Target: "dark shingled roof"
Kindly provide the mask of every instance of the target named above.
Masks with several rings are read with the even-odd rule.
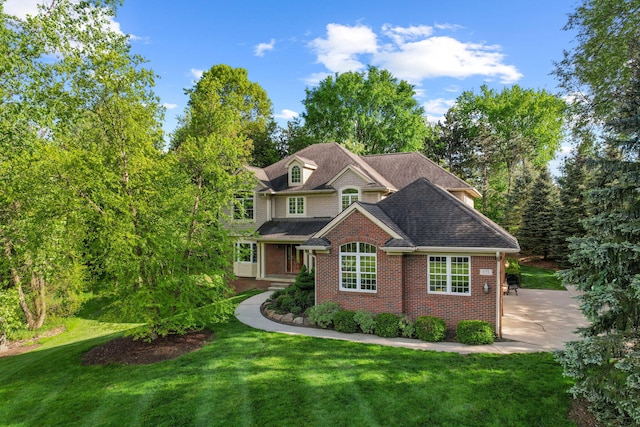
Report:
[[[520,249],[517,240],[502,228],[474,209],[459,200],[445,190],[435,185],[425,178],[420,178],[401,190],[376,204],[383,215],[363,203],[368,211],[392,229],[400,229],[407,238],[403,238],[415,246],[463,248],[473,248]],[[398,247],[400,242],[392,241],[390,247]]]
[[[324,226],[330,222],[331,218],[283,218],[269,221],[264,223],[257,231],[260,236],[265,239],[305,240],[315,233],[321,230]]]
[[[475,192],[472,187],[419,153],[404,153],[362,156],[358,156],[336,143],[312,144],[311,145],[263,169],[250,168],[256,175],[270,190],[278,192],[320,190],[333,189],[329,182],[337,176],[341,171],[350,166],[366,177],[370,181],[368,188],[386,188],[392,191],[397,191],[420,177],[425,177],[436,184],[448,189],[465,189]],[[303,185],[295,187],[288,187],[288,170],[287,166],[294,157],[318,166]]]

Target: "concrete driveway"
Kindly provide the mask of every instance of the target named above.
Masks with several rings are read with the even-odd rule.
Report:
[[[567,291],[542,290],[530,289],[519,289],[517,297],[514,292],[504,296],[503,338],[523,343],[527,343],[538,347],[543,351],[562,350],[565,342],[581,339],[576,333],[576,328],[587,326],[589,323],[582,313],[579,308],[579,302],[575,297],[580,294],[570,286]]]
[[[368,334],[347,334],[330,330],[289,325],[278,323],[264,317],[260,311],[260,306],[272,292],[266,292],[253,296],[238,305],[235,314],[240,321],[252,327],[263,330],[295,335],[302,335],[366,343],[435,351],[456,352],[463,354],[474,353],[517,353],[562,350],[565,342],[579,339],[574,332],[578,326],[585,326],[589,324],[580,311],[578,301],[574,298],[577,294],[574,290],[558,291],[519,289],[517,297],[514,292],[504,297],[505,312],[503,318],[503,340],[487,345],[472,346],[454,342],[429,343],[414,339],[400,338],[383,338]]]

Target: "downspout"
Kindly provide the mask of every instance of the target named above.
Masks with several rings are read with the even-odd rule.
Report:
[[[502,337],[501,323],[502,313],[502,308],[500,304],[501,290],[502,292],[501,281],[501,255],[498,250],[496,253],[496,306],[496,332],[500,331],[499,332],[499,337]]]

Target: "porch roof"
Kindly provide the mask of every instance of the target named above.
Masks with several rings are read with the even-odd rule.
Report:
[[[268,240],[294,240],[305,241],[331,221],[331,217],[324,217],[322,218],[281,218],[272,220],[264,223],[257,231],[260,236],[259,240],[263,241]]]

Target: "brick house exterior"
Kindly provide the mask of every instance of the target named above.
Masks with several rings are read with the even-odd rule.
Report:
[[[337,144],[315,144],[264,169],[248,168],[258,180],[254,193],[238,202],[251,208],[251,217],[244,217],[237,228],[238,244],[244,251],[234,264],[236,275],[265,280],[292,281],[303,265],[316,270],[316,303],[333,301],[350,310],[364,309],[376,314],[383,312],[407,315],[413,319],[423,315],[443,317],[449,329],[454,329],[461,319],[487,320],[501,334],[503,267],[506,254],[519,252],[519,246],[515,238],[473,208],[474,201],[479,195],[475,189],[418,153],[403,153],[369,156],[357,156]]]

